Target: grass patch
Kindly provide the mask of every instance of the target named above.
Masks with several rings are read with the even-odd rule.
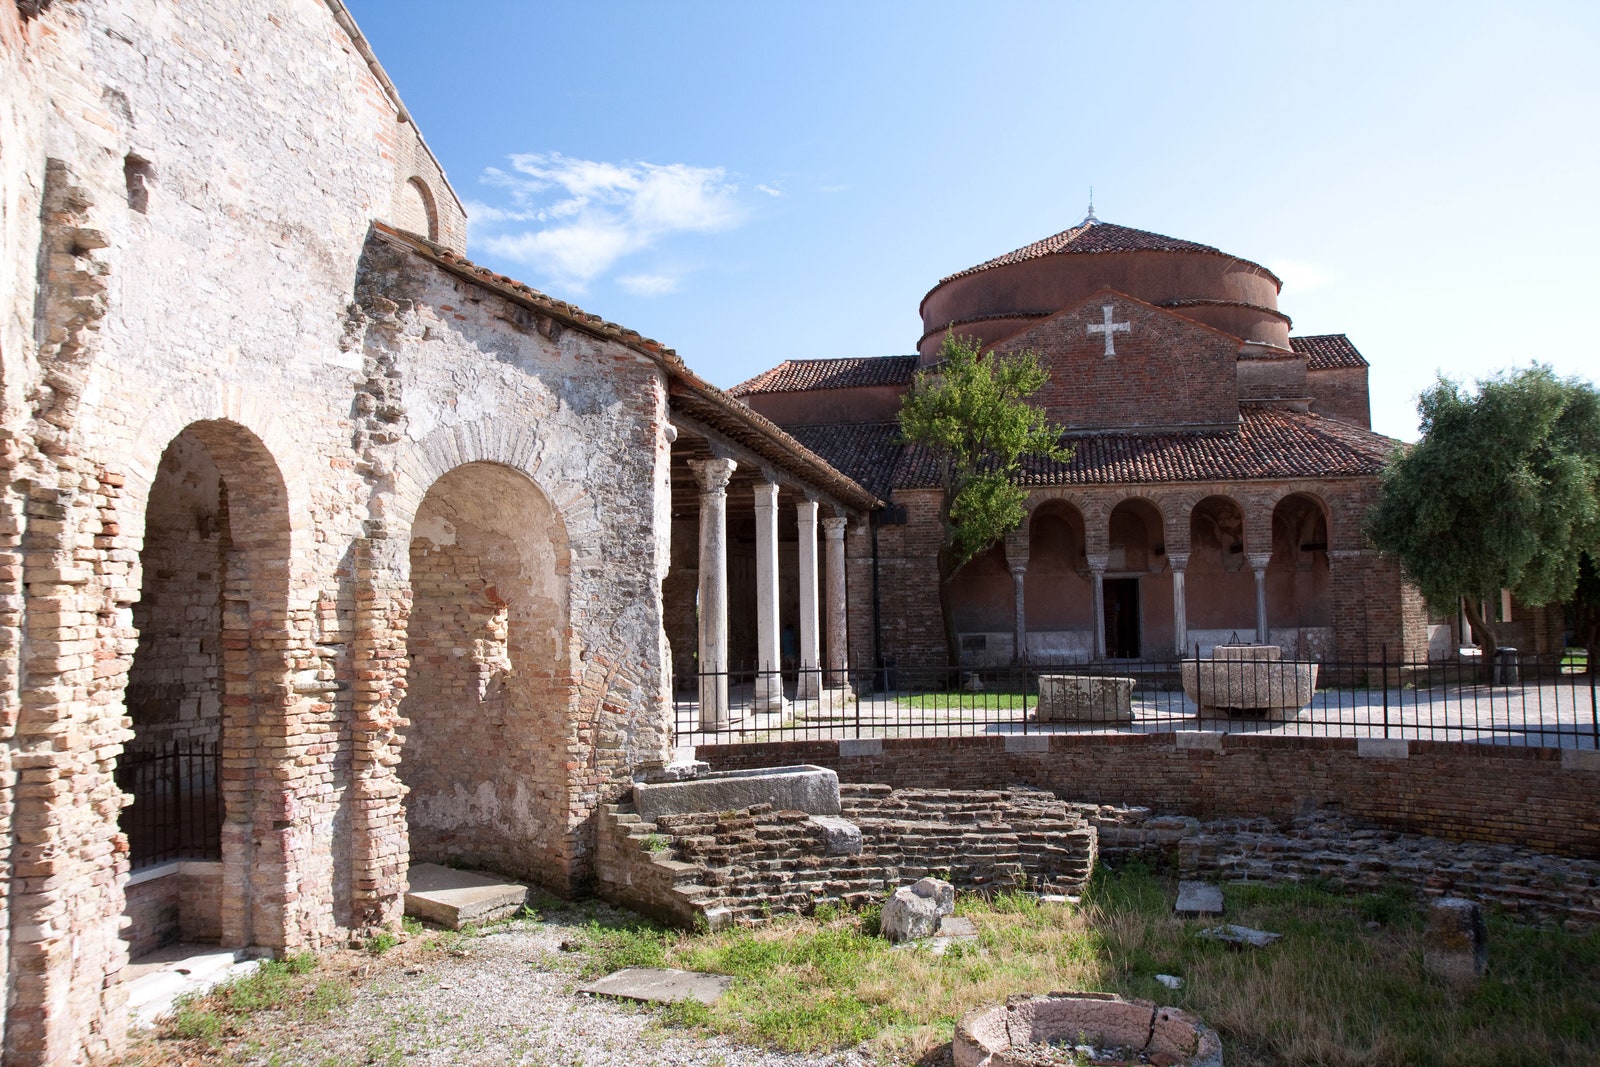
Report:
[[[667,965],[667,947],[678,935],[646,920],[604,924],[592,918],[584,929],[583,946],[585,950],[583,977],[595,977],[631,966],[662,967]]]
[[[979,927],[979,942],[936,956],[924,949],[894,950],[875,936],[876,914],[827,911],[819,918],[782,921],[757,929],[649,941],[664,946],[667,965],[734,976],[731,990],[718,1004],[664,1014],[664,1022],[715,1030],[749,1042],[794,1051],[816,1051],[865,1043],[882,1063],[909,1063],[950,1039],[954,1021],[968,1009],[1018,993],[1071,989],[1111,991],[1190,1009],[1222,1033],[1229,1065],[1504,1064],[1589,1063],[1589,1050],[1600,1044],[1600,932],[1580,936],[1518,927],[1499,915],[1491,919],[1491,971],[1475,990],[1462,997],[1433,981],[1421,967],[1422,912],[1403,887],[1349,896],[1317,884],[1227,886],[1228,921],[1282,933],[1283,939],[1267,950],[1242,951],[1193,936],[1208,924],[1171,914],[1172,884],[1146,869],[1097,874],[1080,906],[1040,905],[1028,894],[962,898],[958,909]],[[1156,982],[1156,974],[1180,975],[1185,985],[1175,992]]]
[[[1032,693],[993,691],[972,692],[956,690],[952,691],[936,691],[896,697],[896,701],[902,707],[926,710],[963,711],[1020,710],[1033,707],[1037,704],[1037,695]]]

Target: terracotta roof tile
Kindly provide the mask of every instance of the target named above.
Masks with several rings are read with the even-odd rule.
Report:
[[[941,279],[940,284],[982,271],[1057,254],[1090,254],[1152,251],[1161,252],[1195,252],[1227,256],[1224,252],[1212,246],[1097,220],[1086,220],[1084,223]]]
[[[1293,336],[1290,340],[1293,351],[1306,356],[1308,370],[1321,370],[1368,367],[1367,362],[1344,334]]]
[[[1139,432],[1094,434],[1071,440],[1075,449],[1073,459],[1066,464],[1036,463],[1026,466],[1022,480],[1027,486],[1080,485],[1367,476],[1378,475],[1397,441],[1342,422],[1314,415],[1274,410],[1245,410],[1238,431],[1218,433]],[[792,432],[809,447],[881,498],[891,488],[929,488],[937,485],[937,470],[931,452],[920,446],[899,445],[898,427],[892,423],[797,429]]]
[[[744,396],[752,394],[836,389],[909,384],[915,371],[917,356],[899,356],[800,360],[787,360],[775,367],[730,388],[727,393],[734,396]]]

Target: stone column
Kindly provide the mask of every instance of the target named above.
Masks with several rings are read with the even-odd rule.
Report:
[[[1257,643],[1265,645],[1269,640],[1267,613],[1266,570],[1270,559],[1270,555],[1250,554],[1248,560],[1255,578],[1256,603],[1256,617]]]
[[[807,499],[796,503],[796,517],[798,533],[799,625],[799,673],[795,699],[815,700],[821,693],[821,671],[819,597],[817,539],[818,503],[813,499]]]
[[[779,619],[778,532],[778,499],[780,488],[775,481],[766,481],[755,485],[758,658],[753,710],[766,713],[783,712],[786,706],[781,671]]]
[[[737,465],[732,459],[713,459],[688,461],[700,485],[698,633],[698,660],[701,730],[721,729],[728,719],[726,487]]]
[[[1013,663],[1025,666],[1028,660],[1026,639],[1027,631],[1025,612],[1025,577],[1028,560],[1024,559],[1008,560],[1008,567],[1014,583],[1014,646]]]
[[[1104,577],[1109,561],[1109,555],[1096,554],[1087,556],[1092,578],[1093,640],[1093,656],[1096,661],[1106,659],[1105,613],[1103,600],[1104,584]]]
[[[848,688],[846,586],[844,537],[847,518],[837,515],[822,519],[827,543],[827,564],[826,593],[828,626],[827,635],[825,685],[831,689]]]
[[[1182,660],[1187,650],[1187,618],[1185,594],[1185,571],[1188,558],[1187,554],[1168,554],[1168,560],[1172,576],[1174,619],[1174,642],[1178,658]]]

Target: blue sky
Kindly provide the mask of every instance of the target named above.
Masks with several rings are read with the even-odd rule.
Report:
[[[1286,282],[1280,303],[1299,333],[1346,332],[1370,361],[1375,430],[1415,437],[1415,396],[1439,372],[1467,380],[1537,360],[1592,381],[1600,374],[1600,333],[1590,325],[1600,278],[1600,3],[838,3],[535,3],[512,0],[346,0],[470,211],[470,257],[670,345],[711,382],[727,387],[785,359],[911,353],[921,330],[916,307],[940,277],[1078,223],[1093,185],[1099,218],[1217,246],[1270,267]]]

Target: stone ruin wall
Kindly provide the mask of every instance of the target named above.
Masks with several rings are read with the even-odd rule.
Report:
[[[0,980],[8,1058],[64,1064],[113,1052],[122,1042],[123,887],[129,871],[112,769],[130,734],[123,693],[186,724],[217,714],[229,779],[219,922],[226,943],[313,947],[398,916],[407,845],[403,785],[410,523],[435,480],[477,461],[519,470],[574,544],[561,577],[573,609],[555,621],[568,643],[548,682],[551,728],[533,738],[552,835],[539,874],[568,892],[590,875],[596,809],[632,761],[664,758],[668,726],[657,583],[668,521],[656,491],[668,464],[663,374],[647,356],[576,331],[539,333],[522,310],[369,239],[370,221],[390,213],[408,128],[324,3],[218,0],[182,14],[162,2],[80,0],[23,23],[14,4],[0,4],[0,399]],[[160,472],[163,454],[182,435],[174,463],[215,464],[229,523],[203,529]],[[220,695],[188,694],[194,673],[220,675]],[[140,623],[152,636],[131,680]],[[190,704],[169,701],[180,678]]]
[[[1081,810],[1041,791],[1024,788],[964,790],[919,789],[859,784],[840,786],[841,816],[860,828],[861,850],[849,855],[830,852],[827,830],[802,811],[774,811],[768,803],[737,811],[671,814],[644,823],[628,803],[607,804],[602,813],[598,891],[608,899],[676,926],[754,924],[780,914],[807,914],[825,900],[856,908],[880,903],[888,891],[928,875],[946,878],[961,889],[989,892],[1023,888],[1050,893],[1078,893],[1096,861],[1096,834]]]

